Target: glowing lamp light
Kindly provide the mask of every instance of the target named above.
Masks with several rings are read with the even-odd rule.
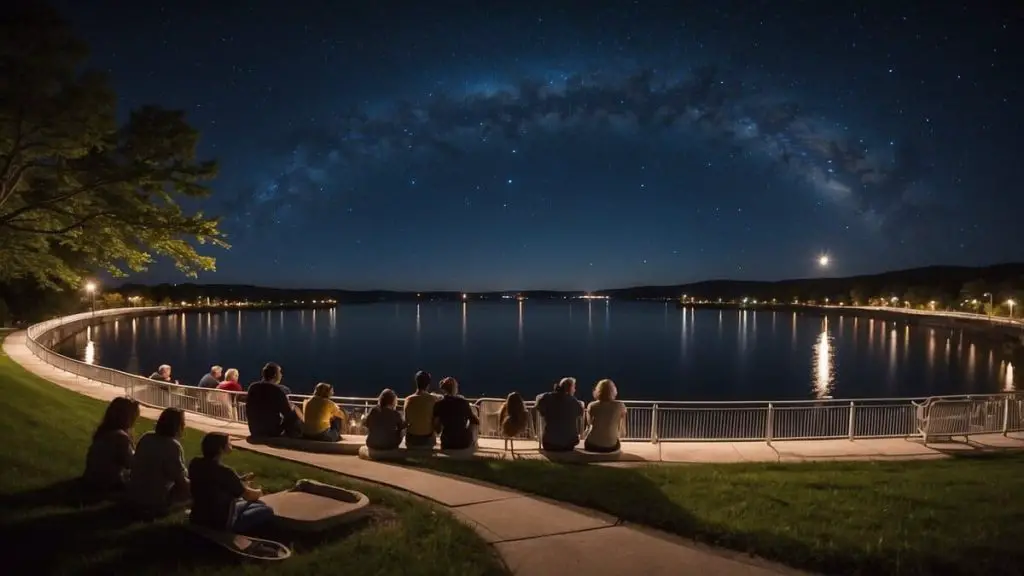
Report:
[[[85,290],[90,293],[93,293],[96,289],[96,284],[93,282],[88,282],[85,286]]]
[[[821,255],[818,259],[818,265],[821,267],[828,267],[830,263],[830,259],[828,255]]]

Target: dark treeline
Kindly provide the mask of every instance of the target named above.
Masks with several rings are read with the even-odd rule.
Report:
[[[1024,302],[1024,262],[982,267],[938,266],[843,278],[794,279],[772,282],[717,280],[667,286],[647,286],[596,291],[592,294],[619,300],[676,300],[685,295],[690,299],[711,302],[738,302],[745,298],[784,304],[796,301],[805,304],[839,303],[864,305],[895,304],[917,308],[953,309],[1000,314],[1012,313],[1008,302]],[[345,304],[408,301],[492,301],[520,297],[535,300],[559,299],[581,296],[583,292],[541,291],[475,292],[465,294],[453,291],[411,292],[377,290],[363,291],[328,289],[289,289],[239,285],[181,283],[150,286],[130,283],[113,290],[100,289],[95,296],[97,309],[133,305],[172,305],[184,302],[190,305],[226,305],[238,302],[280,304],[333,300]],[[92,297],[80,290],[54,291],[29,281],[0,284],[0,322],[30,322],[57,315],[86,310],[92,305]]]

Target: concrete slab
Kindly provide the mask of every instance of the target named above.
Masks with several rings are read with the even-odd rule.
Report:
[[[527,497],[514,498],[453,508],[454,513],[482,526],[490,536],[484,536],[490,543],[530,538],[612,526],[614,522],[558,505]]]
[[[744,462],[777,462],[779,459],[779,453],[770,445],[763,442],[733,442],[731,445],[733,449]]]
[[[645,576],[672,576],[704,574],[719,576],[763,576],[792,573],[788,570],[765,567],[714,554],[706,550],[655,537],[629,527],[617,526],[587,531],[499,543],[495,545],[515,574],[562,576],[566,574],[585,574],[589,576],[620,576],[626,574],[641,574]]]
[[[661,461],[687,463],[720,463],[745,461],[733,446],[731,442],[665,442],[660,444],[660,451]]]
[[[368,498],[361,493],[309,480],[300,480],[292,490],[265,495],[261,500],[274,510],[276,522],[286,528],[299,531],[322,531],[339,525],[357,520],[363,516],[369,503]]]

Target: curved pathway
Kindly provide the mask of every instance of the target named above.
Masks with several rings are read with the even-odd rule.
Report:
[[[637,573],[645,576],[695,574],[766,576],[776,574],[797,574],[801,572],[742,554],[708,547],[652,530],[628,525],[616,518],[500,488],[394,465],[365,461],[353,456],[308,453],[250,444],[242,440],[235,443],[240,447],[402,490],[435,502],[472,527],[488,542],[492,544],[513,573],[528,576],[557,575],[576,573],[598,576]],[[105,401],[122,394],[118,388],[68,373],[42,362],[25,346],[25,331],[9,334],[2,344],[4,352],[28,371],[70,390]],[[244,426],[189,413],[188,421],[191,428],[207,431],[221,431],[243,439],[248,433]],[[154,419],[160,410],[144,407],[142,415]]]

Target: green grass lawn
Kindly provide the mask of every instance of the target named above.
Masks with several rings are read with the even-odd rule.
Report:
[[[238,471],[254,471],[266,492],[287,488],[300,478],[312,478],[362,491],[372,500],[373,515],[352,527],[311,537],[279,536],[294,548],[295,555],[282,563],[242,563],[231,554],[191,534],[183,526],[183,514],[151,523],[133,522],[112,504],[83,504],[73,490],[73,481],[82,471],[89,438],[104,409],[104,404],[58,387],[27,372],[0,353],[0,524],[3,534],[4,574],[263,574],[439,574],[483,575],[507,573],[492,549],[471,530],[437,507],[398,493],[311,468],[244,451],[235,451],[226,462]],[[183,441],[187,459],[198,454],[201,433],[190,429]],[[141,421],[137,433],[152,429],[152,421]]]
[[[668,465],[625,468],[557,464],[525,460],[460,461],[437,459],[415,460],[413,464],[489,482],[607,512],[622,519],[808,569],[835,574],[1024,574],[1024,457],[1016,453],[937,461],[710,465]]]

